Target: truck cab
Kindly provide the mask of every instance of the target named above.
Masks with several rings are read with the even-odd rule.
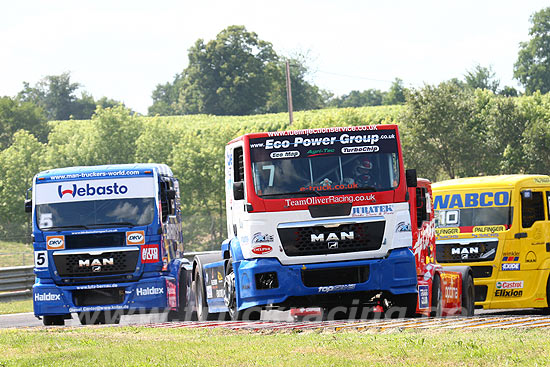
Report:
[[[247,134],[228,142],[225,153],[225,182],[228,239],[223,243],[218,261],[196,259],[194,265],[199,318],[207,319],[209,314],[228,312],[232,319],[241,319],[246,312],[257,317],[259,309],[270,307],[282,308],[319,306],[325,308],[356,306],[360,308],[382,303],[388,308],[402,307],[407,315],[415,314],[418,303],[417,273],[414,253],[412,249],[411,212],[409,208],[409,189],[416,186],[416,174],[411,170],[408,185],[402,157],[397,125],[378,125],[328,128]]]
[[[168,166],[159,164],[132,164],[85,167],[72,167],[48,170],[39,173],[33,178],[32,197],[26,204],[26,210],[32,212],[32,223],[36,281],[33,290],[34,314],[48,324],[62,324],[73,313],[77,313],[82,323],[95,323],[118,322],[122,313],[176,310],[186,302],[178,293],[188,287],[185,277],[185,263],[182,240],[178,182]]]

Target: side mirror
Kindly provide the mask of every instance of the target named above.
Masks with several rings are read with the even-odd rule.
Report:
[[[406,171],[406,181],[407,187],[417,187],[417,174],[416,169],[409,169],[407,170]]]
[[[26,213],[31,213],[32,211],[32,199],[27,199],[25,200],[24,209]]]
[[[244,198],[244,182],[242,181],[238,181],[240,182],[234,182],[233,187],[233,196],[234,200],[243,200]]]

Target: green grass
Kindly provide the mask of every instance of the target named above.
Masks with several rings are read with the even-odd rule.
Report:
[[[17,242],[5,241],[0,241],[0,268],[5,267],[19,266],[28,265],[34,265],[34,260],[33,249],[32,244],[25,244]]]
[[[152,329],[141,327],[88,327],[84,328],[0,329],[0,366],[70,366],[74,365],[129,366],[315,366],[360,366],[369,365],[380,366],[395,365],[418,366],[434,365],[439,366],[503,366],[547,365],[550,352],[550,332],[542,330],[399,331],[401,330],[353,332],[279,332],[265,331],[260,333],[228,330]]]
[[[27,300],[18,301],[4,302],[0,302],[0,315],[18,313],[33,312],[33,303],[31,298]]]

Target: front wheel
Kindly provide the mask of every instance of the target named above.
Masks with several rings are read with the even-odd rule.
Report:
[[[463,281],[462,294],[462,309],[461,316],[473,316],[475,311],[475,291],[473,279],[472,275],[468,272],[467,275]]]
[[[244,320],[251,320],[249,321],[259,320],[261,316],[261,308],[255,307],[250,308],[243,310],[238,310],[237,308],[235,280],[235,274],[233,269],[233,265],[231,260],[229,260],[226,269],[224,280],[224,302],[228,309],[228,313],[231,320],[235,321]]]
[[[42,319],[44,325],[47,326],[53,326],[51,325],[59,326],[63,326],[64,324],[64,319],[65,319],[64,315],[54,315],[52,316],[43,316]]]

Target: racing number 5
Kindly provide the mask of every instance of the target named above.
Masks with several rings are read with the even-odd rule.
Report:
[[[48,266],[48,262],[47,251],[35,251],[35,267],[38,268],[47,268]]]

